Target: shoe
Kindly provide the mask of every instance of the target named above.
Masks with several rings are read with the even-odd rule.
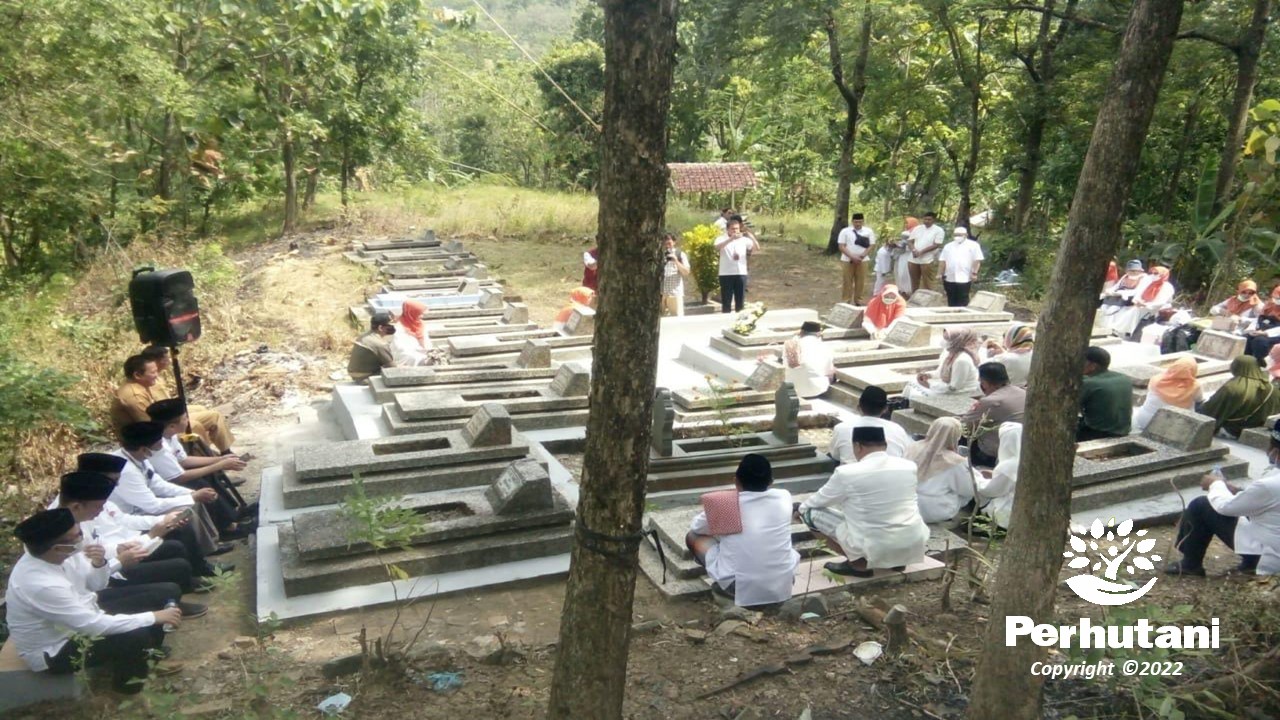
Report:
[[[245,520],[251,518],[255,520],[255,522],[259,511],[259,503],[256,501],[243,507],[238,511],[240,519]]]
[[[874,571],[870,569],[861,569],[854,567],[847,561],[841,562],[828,562],[824,564],[824,568],[829,571],[838,575],[864,578],[868,578],[874,576]]]
[[[165,662],[167,663],[157,665],[152,671],[154,676],[159,677],[168,677],[180,674],[185,670],[184,664],[177,662]]]
[[[1164,573],[1172,575],[1181,575],[1205,577],[1206,573],[1203,567],[1193,568],[1187,568],[1180,562],[1169,563],[1164,569]]]
[[[207,557],[221,555],[229,552],[233,550],[235,546],[230,543],[222,543],[213,551],[206,554]]]
[[[223,542],[230,542],[247,538],[256,528],[251,528],[247,529],[238,525],[235,530],[223,530],[220,534],[219,540]]]
[[[158,646],[160,647],[153,648],[149,651],[149,655],[154,659],[161,660],[168,658],[171,654],[171,649],[165,646]]]
[[[233,487],[241,487],[246,483],[246,479],[242,478],[229,478],[228,481]]]
[[[208,613],[208,607],[202,604],[180,601],[177,606],[181,611],[184,620],[202,617]]]
[[[203,577],[209,577],[219,573],[229,573],[234,571],[236,566],[232,563],[210,562],[206,561],[206,566],[203,572],[199,574]]]

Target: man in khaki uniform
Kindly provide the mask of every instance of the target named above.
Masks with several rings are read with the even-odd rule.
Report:
[[[376,312],[371,316],[370,330],[354,341],[348,364],[348,373],[354,381],[364,381],[372,375],[380,374],[383,368],[396,366],[392,351],[386,339],[396,333],[390,312]]]
[[[110,413],[112,422],[117,432],[126,425],[136,422],[146,422],[150,420],[147,409],[153,402],[171,397],[169,391],[160,376],[160,372],[170,366],[166,348],[153,346],[126,360],[124,367],[126,381],[117,389]],[[215,410],[195,405],[188,405],[191,431],[222,452],[230,452],[234,439],[223,415]],[[163,363],[156,358],[163,358]]]

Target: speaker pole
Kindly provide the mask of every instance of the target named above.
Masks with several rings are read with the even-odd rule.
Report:
[[[185,389],[181,374],[179,358],[179,352],[177,344],[169,346],[171,362],[177,390],[177,398],[182,402],[184,406],[187,404]],[[190,420],[189,418],[188,433],[190,430]]]

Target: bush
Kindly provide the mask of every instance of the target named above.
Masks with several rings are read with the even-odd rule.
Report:
[[[690,260],[692,276],[704,302],[710,294],[718,290],[718,273],[719,253],[715,247],[715,240],[721,233],[715,225],[704,224],[682,233],[682,248]]]

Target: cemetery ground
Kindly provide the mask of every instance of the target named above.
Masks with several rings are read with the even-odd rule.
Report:
[[[238,565],[221,590],[200,599],[211,604],[209,616],[187,623],[172,638],[175,659],[186,664],[181,676],[156,680],[142,696],[124,702],[100,688],[85,702],[101,717],[309,717],[323,699],[343,691],[354,698],[345,718],[538,717],[546,710],[564,585],[559,579],[278,625],[253,621],[253,553],[242,544],[225,559]],[[797,718],[808,707],[813,717],[960,718],[969,679],[979,655],[988,611],[983,585],[960,578],[886,587],[869,596],[829,595],[819,617],[802,620],[726,610],[710,599],[667,602],[639,573],[625,712],[635,718]],[[424,219],[376,209],[356,224],[324,223],[298,235],[232,252],[202,296],[207,338],[183,351],[186,371],[203,379],[192,400],[232,410],[241,450],[257,455],[244,472],[246,495],[256,495],[259,474],[305,438],[298,436],[327,398],[332,375],[344,369],[350,340],[355,334],[345,310],[375,285],[371,271],[342,261],[351,240],[397,233]],[[1210,578],[1162,579],[1144,599],[1153,621],[1194,625],[1220,616],[1228,650],[1216,656],[1179,656],[1188,669],[1168,685],[1131,679],[1056,681],[1047,686],[1046,718],[1143,717],[1165,697],[1268,656],[1275,663],[1274,630],[1280,617],[1272,581],[1223,576],[1235,560],[1217,543],[1207,559]],[[481,233],[462,238],[529,305],[533,321],[546,324],[578,283],[581,253],[591,242],[581,235]],[[829,308],[839,297],[839,267],[811,245],[762,239],[766,250],[753,259],[750,299],[774,307]],[[905,605],[913,641],[903,654],[864,665],[850,650],[864,641],[886,642],[885,630],[867,622],[880,606]],[[78,284],[63,313],[112,328],[123,342],[129,328],[104,314],[121,311],[107,288],[118,286],[93,272]],[[1217,695],[1252,697],[1255,717],[1276,717],[1275,689],[1244,680],[1212,685]],[[379,644],[392,658],[343,675],[326,674],[326,662],[361,652],[361,638],[374,655]],[[1064,590],[1058,593],[1057,616],[1064,625],[1102,614]],[[113,386],[117,370],[86,363],[80,373],[105,389]],[[1162,557],[1171,558],[1172,527],[1154,529]],[[67,707],[44,707],[25,716],[41,718],[65,717]],[[438,692],[431,685],[451,676],[455,672],[462,686]],[[804,439],[825,448],[830,431],[813,429]],[[35,472],[24,481],[27,492],[46,491]],[[719,692],[710,692],[753,671],[760,676]],[[177,265],[181,250],[167,247],[157,255]],[[988,562],[999,562],[999,543],[988,551]]]

